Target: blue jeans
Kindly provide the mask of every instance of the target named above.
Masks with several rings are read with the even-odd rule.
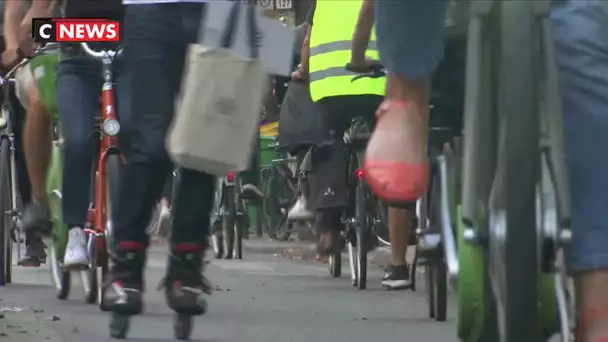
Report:
[[[608,159],[605,154],[608,143],[608,2],[601,0],[567,0],[555,2],[551,15],[554,23],[558,65],[560,74],[565,131],[565,147],[570,186],[573,238],[566,251],[569,271],[576,272],[608,268],[608,215],[604,214],[608,207]],[[375,3],[377,43],[382,61],[389,71],[407,78],[430,77],[438,66],[443,54],[444,20],[448,3],[444,0],[430,1],[394,1],[382,0]]]
[[[130,101],[131,125],[127,133],[129,142],[125,149],[128,162],[124,169],[119,201],[114,218],[115,225],[114,236],[116,242],[130,241],[148,243],[145,231],[151,217],[152,208],[160,197],[167,178],[173,167],[165,149],[165,138],[173,116],[176,97],[179,92],[183,73],[187,46],[196,41],[204,4],[188,3],[167,3],[169,4],[127,5],[126,12],[123,56],[130,79]],[[172,242],[206,243],[209,225],[209,213],[212,207],[215,187],[215,176],[191,170],[178,170],[178,176],[174,185],[174,194],[172,206]]]
[[[60,128],[64,141],[63,162],[62,214],[64,222],[69,226],[83,226],[86,221],[88,208],[91,201],[91,193],[92,167],[98,141],[97,135],[93,134],[94,126],[94,118],[101,109],[100,104],[100,98],[103,82],[100,62],[73,53],[65,52],[59,64],[56,84],[57,104],[60,117]],[[115,95],[118,116],[122,127],[128,126],[129,100],[126,75],[122,72],[121,63],[117,60],[114,67]]]

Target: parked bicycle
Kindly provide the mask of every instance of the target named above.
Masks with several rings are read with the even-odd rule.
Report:
[[[221,258],[230,259],[234,258],[239,259],[243,259],[242,241],[245,230],[249,229],[247,215],[245,200],[241,197],[242,189],[242,183],[236,172],[229,172],[225,177],[219,178],[215,193],[214,205],[211,217],[211,225],[212,229],[211,242],[216,258],[221,259]]]

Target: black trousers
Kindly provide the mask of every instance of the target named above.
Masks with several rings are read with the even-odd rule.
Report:
[[[173,168],[165,149],[165,138],[173,116],[176,97],[180,90],[184,66],[187,45],[196,41],[204,4],[188,3],[170,3],[166,4],[132,5],[126,8],[126,25],[123,54],[126,71],[131,79],[131,116],[126,149],[127,161],[121,184],[120,196],[115,214],[115,242],[132,241],[147,243],[146,228],[151,216],[152,208],[160,197],[166,181]],[[215,177],[194,170],[180,169],[175,180],[172,208],[172,227],[171,242],[206,243],[209,230],[209,214],[212,207],[215,184]]]

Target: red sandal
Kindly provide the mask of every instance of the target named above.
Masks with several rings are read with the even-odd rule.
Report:
[[[575,341],[579,342],[583,342],[582,336],[586,331],[591,324],[598,319],[603,318],[608,318],[608,311],[604,310],[594,309],[589,309],[582,314],[579,318],[577,329],[576,337]],[[608,337],[599,337],[592,340],[591,342],[608,342]]]
[[[366,157],[364,164],[364,173],[368,184],[373,192],[384,199],[391,202],[413,202],[422,196],[427,191],[429,179],[429,167],[428,163],[419,164],[371,159]],[[386,100],[380,106],[376,113],[377,121],[381,120],[382,115],[391,109],[400,109],[410,107],[411,103],[402,101]]]

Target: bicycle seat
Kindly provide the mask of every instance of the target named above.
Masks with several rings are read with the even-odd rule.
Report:
[[[371,127],[367,123],[365,119],[361,117],[356,117],[358,118],[353,119],[351,123],[349,128],[345,132],[343,138],[344,142],[348,145],[361,144],[365,146],[371,135]]]

